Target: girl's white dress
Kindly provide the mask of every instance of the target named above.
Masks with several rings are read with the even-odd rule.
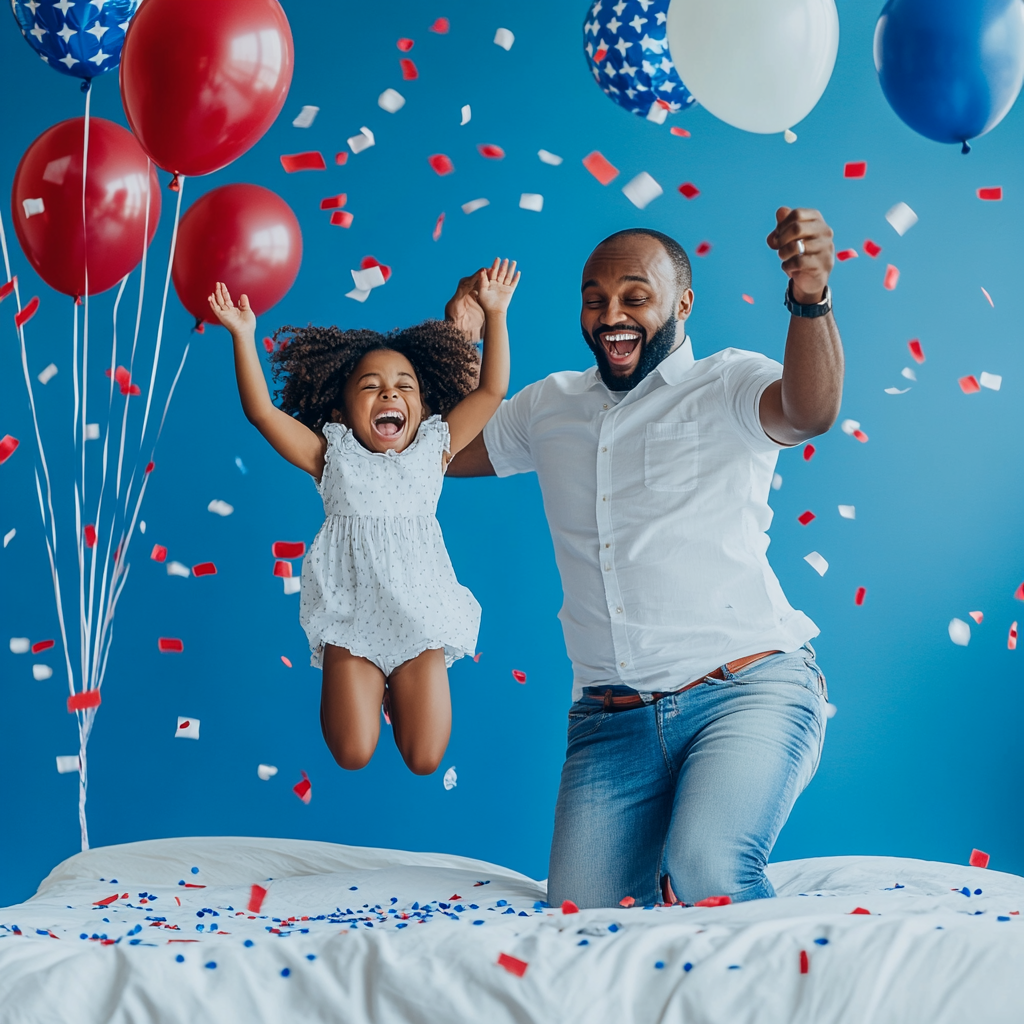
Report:
[[[457,582],[435,513],[443,482],[442,453],[449,450],[449,426],[437,415],[422,422],[412,443],[402,452],[373,453],[362,446],[348,427],[330,422],[323,427],[328,443],[325,468],[319,486],[326,518],[303,562],[300,619],[313,653],[312,665],[322,667],[323,644],[339,646],[376,664],[387,677],[401,664],[428,649],[444,649],[447,664],[475,651],[481,608],[471,592]]]

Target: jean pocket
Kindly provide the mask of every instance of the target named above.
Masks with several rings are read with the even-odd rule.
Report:
[[[699,480],[699,434],[697,421],[682,422],[663,422],[647,423],[645,430],[645,483],[647,488],[654,491],[675,492],[685,492],[695,490]]]
[[[568,721],[567,738],[570,745],[584,739],[597,732],[611,713],[603,711],[600,707],[581,709],[574,708],[569,712]]]

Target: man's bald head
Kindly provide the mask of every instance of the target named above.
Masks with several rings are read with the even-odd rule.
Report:
[[[594,254],[606,247],[618,245],[628,245],[630,240],[639,237],[646,237],[659,243],[673,265],[675,279],[679,294],[692,286],[692,272],[690,260],[684,248],[673,238],[662,232],[647,228],[627,228],[614,233],[603,240],[595,247]]]

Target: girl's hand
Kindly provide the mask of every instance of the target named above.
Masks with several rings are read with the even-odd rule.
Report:
[[[249,304],[248,298],[244,293],[240,296],[238,306],[233,304],[229,291],[224,283],[218,281],[214,293],[208,297],[209,304],[218,321],[233,334],[254,333],[256,322],[256,318]]]
[[[521,275],[516,270],[516,261],[495,259],[491,267],[480,271],[477,280],[477,301],[486,314],[495,313],[503,313],[507,310]]]

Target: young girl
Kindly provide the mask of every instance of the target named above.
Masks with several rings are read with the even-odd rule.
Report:
[[[505,314],[520,278],[515,262],[497,260],[477,275],[475,295],[486,316],[482,357],[451,322],[432,321],[386,335],[366,330],[341,331],[336,328],[281,328],[289,342],[273,353],[275,378],[286,376],[279,409],[270,398],[255,346],[255,317],[244,294],[236,307],[223,283],[209,298],[212,311],[232,335],[238,388],[245,415],[284,458],[315,477],[327,516],[303,564],[300,618],[314,653],[313,663],[323,669],[320,726],[338,765],[356,770],[368,763],[379,738],[381,701],[389,710],[397,745],[408,767],[418,775],[436,771],[448,742],[452,717],[446,667],[475,648],[481,609],[471,593],[456,580],[435,514],[445,470],[450,459],[480,433],[507,393],[510,349]]]

